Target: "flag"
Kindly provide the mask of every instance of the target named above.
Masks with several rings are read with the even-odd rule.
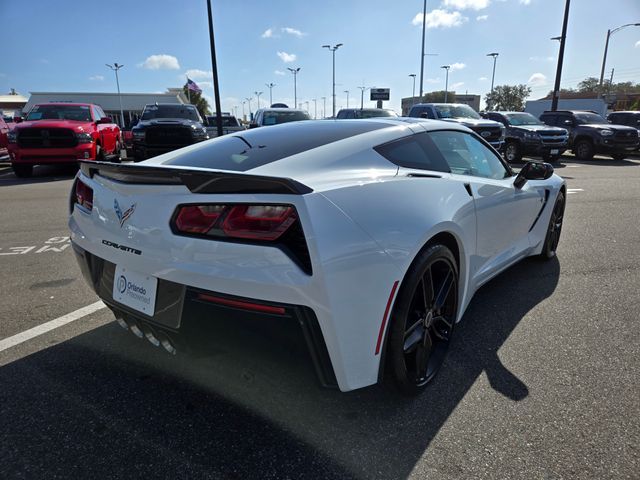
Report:
[[[200,93],[202,92],[201,88],[192,80],[188,78],[187,79],[187,86],[188,90]]]

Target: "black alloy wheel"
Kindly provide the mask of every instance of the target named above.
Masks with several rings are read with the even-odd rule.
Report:
[[[504,156],[508,163],[513,163],[520,162],[522,158],[522,155],[520,146],[517,142],[511,141],[506,144]]]
[[[576,157],[580,160],[591,160],[594,155],[594,148],[592,144],[589,140],[579,140],[574,146],[573,150]]]
[[[442,245],[435,245],[428,248],[419,255],[407,274],[395,303],[391,318],[389,346],[390,364],[395,382],[400,391],[407,394],[418,394],[435,377],[443,362],[451,340],[458,308],[458,273],[455,258],[449,249]]]
[[[550,259],[555,257],[560,238],[563,222],[565,206],[565,194],[561,191],[558,195],[551,216],[541,255],[542,259]]]

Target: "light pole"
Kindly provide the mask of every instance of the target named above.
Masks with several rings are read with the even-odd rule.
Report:
[[[322,48],[328,48],[332,53],[333,75],[332,88],[333,105],[332,108],[332,117],[335,118],[336,97],[335,92],[335,51],[340,47],[344,45],[341,42],[332,47],[329,45],[323,45]]]
[[[446,70],[445,90],[444,104],[445,103],[447,103],[448,95],[448,72],[450,68],[450,65],[446,65],[439,67]]]
[[[349,95],[350,91],[349,90],[345,90],[344,93],[346,93],[347,97],[346,107],[348,110],[349,106]]]
[[[277,85],[276,84],[271,82],[272,83],[265,84],[269,89],[270,106],[273,105],[272,96],[272,88]]]
[[[495,74],[496,62],[497,58],[499,54],[500,53],[494,52],[492,53],[487,54],[487,56],[493,57],[493,69],[491,86],[490,97],[492,101],[493,99],[494,83]],[[486,109],[491,110],[491,105],[488,105]]]
[[[608,30],[607,33],[604,52],[600,77],[598,91],[599,97],[603,96],[602,95],[603,84],[603,80],[605,69],[609,40],[611,35],[627,27],[632,26],[640,26],[640,23],[629,23],[631,24],[626,24],[616,28]]]
[[[245,119],[245,107],[244,109],[246,101],[243,101],[241,102],[242,106],[242,117],[244,121]]]
[[[248,97],[244,99],[247,101],[249,109],[249,119],[251,122],[252,118],[251,103],[251,98]]]
[[[305,101],[304,103],[306,104],[306,110],[308,113],[309,107],[309,101]]]
[[[258,107],[256,108],[260,109],[260,95],[264,92],[260,91],[261,92],[255,91],[254,94],[255,94],[257,98],[257,101]]]
[[[363,108],[363,103],[364,93],[367,89],[369,87],[361,86],[356,87],[359,88],[361,91],[361,111]]]
[[[294,68],[288,67],[288,70],[293,74],[294,78],[294,109],[297,104],[297,75],[300,70],[300,67]]]
[[[412,77],[413,81],[412,98],[412,107],[415,103],[415,86],[416,74],[409,74],[408,76]]]
[[[424,0],[423,7],[422,35],[421,50],[421,60],[420,81],[419,92],[421,99],[423,94],[423,84],[424,68],[425,46],[425,40],[426,18],[426,0]]]
[[[314,119],[317,119],[317,98],[316,100],[315,98],[311,100],[314,102]]]
[[[119,84],[118,70],[124,67],[125,66],[114,62],[115,63],[113,65],[107,64],[104,64],[115,72],[115,73],[117,85],[117,89],[119,101],[120,108],[121,122],[121,126],[123,129],[125,125],[124,121],[124,117],[122,103],[121,95],[120,91]]]
[[[568,21],[570,4],[570,0],[566,0],[562,31],[560,38],[560,47],[553,93],[552,98],[551,111],[556,111],[558,104],[560,90],[561,78],[566,36]]]
[[[323,112],[323,118],[326,118],[326,97],[324,96],[322,97],[321,97],[323,101],[323,109],[322,114]]]

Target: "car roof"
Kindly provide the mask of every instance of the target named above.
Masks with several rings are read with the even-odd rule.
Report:
[[[544,111],[543,114],[554,113],[569,113],[573,114],[586,113],[598,114],[599,113],[591,110],[557,110],[555,111]]]
[[[640,111],[614,111],[616,112],[611,112],[607,115],[620,114],[631,114],[640,115]]]
[[[265,112],[269,111],[280,112],[284,111],[297,112],[308,113],[307,110],[301,109],[288,108],[278,107],[270,107],[268,108],[261,108],[255,111],[254,113],[261,112]]]
[[[53,105],[72,106],[92,106],[97,104],[95,104],[82,102],[58,102],[54,101],[52,102],[48,102],[38,103],[33,106],[46,106]]]

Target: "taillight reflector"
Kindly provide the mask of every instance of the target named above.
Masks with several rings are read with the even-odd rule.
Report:
[[[76,203],[81,206],[87,210],[91,211],[93,206],[93,192],[92,188],[88,186],[79,179],[76,182],[75,194],[76,198]]]
[[[197,295],[196,299],[199,300],[237,308],[271,314],[281,315],[285,315],[285,308],[276,306],[260,304],[246,301],[233,299],[201,293]]]
[[[226,208],[224,205],[204,205],[200,206],[186,206],[181,208],[176,218],[175,224],[179,231],[189,233],[198,233],[203,234],[208,232],[215,224],[221,214]]]

